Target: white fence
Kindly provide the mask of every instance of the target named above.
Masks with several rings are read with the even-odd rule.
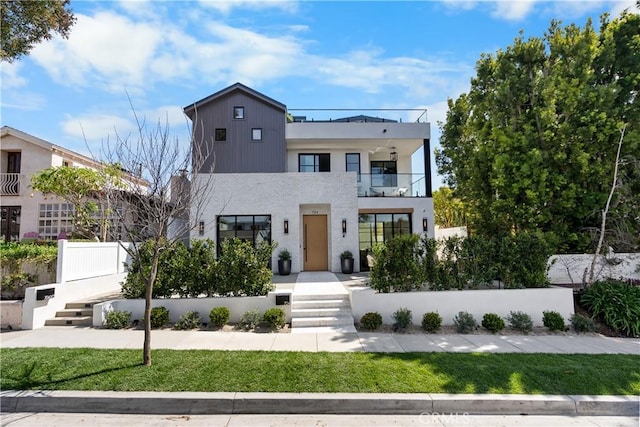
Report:
[[[56,283],[63,283],[69,281],[114,274],[123,273],[125,270],[124,264],[128,261],[127,253],[121,244],[117,242],[71,242],[63,239],[58,241],[57,276]],[[129,243],[124,243],[124,245],[129,245]]]
[[[195,298],[176,298],[156,299],[152,300],[152,307],[162,306],[168,309],[170,313],[170,322],[174,323],[188,311],[197,311],[203,322],[209,323],[209,313],[213,307],[227,307],[230,311],[230,322],[237,323],[246,311],[257,309],[261,316],[267,309],[276,307],[276,295],[280,293],[290,294],[290,290],[279,292],[270,292],[267,296],[245,297]],[[145,301],[141,299],[124,299],[110,301],[95,305],[93,313],[93,326],[101,328],[108,312],[116,310],[132,312],[132,320],[139,320],[143,319]],[[287,321],[291,320],[291,305],[281,305],[276,308],[282,308],[285,312]]]
[[[48,284],[27,288],[25,292],[25,299],[22,308],[22,329],[31,329],[43,327],[47,319],[54,318],[57,311],[64,309],[67,303],[102,294],[120,291],[122,282],[126,276],[124,263],[128,261],[127,253],[121,244],[113,242],[106,243],[94,242],[70,242],[66,240],[58,240],[57,278],[56,283]],[[46,291],[51,294],[38,301],[38,291]]]
[[[593,258],[593,254],[567,254],[563,255],[554,255],[549,258],[549,270],[547,275],[551,283],[556,284],[582,284],[585,277],[588,278]],[[598,280],[606,278],[621,279],[635,279],[640,280],[640,253],[618,253],[605,256],[597,256],[594,272],[594,279]]]
[[[566,288],[548,288],[471,290],[382,293],[378,293],[371,289],[356,289],[350,293],[353,316],[357,323],[366,312],[377,312],[382,315],[384,324],[394,324],[392,313],[401,308],[407,308],[412,311],[413,323],[419,325],[425,312],[438,312],[443,320],[443,325],[452,325],[454,316],[461,311],[468,311],[480,323],[484,314],[489,312],[498,314],[505,319],[511,311],[523,311],[530,315],[535,326],[542,326],[543,311],[557,311],[564,317],[566,322],[574,313],[573,290]]]

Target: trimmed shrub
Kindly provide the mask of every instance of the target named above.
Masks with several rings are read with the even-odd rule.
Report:
[[[423,315],[422,322],[422,329],[427,332],[435,332],[441,328],[442,321],[442,317],[436,312],[428,312]]]
[[[244,313],[243,314],[239,323],[238,326],[243,329],[248,330],[255,328],[260,321],[261,320],[261,316],[257,308],[256,309],[250,310]]]
[[[590,332],[596,332],[596,325],[593,318],[577,313],[572,316],[570,320],[572,325],[574,329],[577,333]]]
[[[283,309],[277,308],[268,308],[265,312],[262,318],[263,321],[269,324],[272,329],[280,329],[284,327],[286,322],[286,315]]]
[[[520,311],[511,311],[507,319],[510,325],[513,329],[517,330],[526,334],[533,330],[533,322],[530,315],[524,312]]]
[[[360,324],[364,329],[369,330],[377,330],[382,325],[383,321],[382,317],[379,313],[375,312],[368,312],[363,315],[360,320]]]
[[[215,327],[221,328],[229,321],[230,317],[230,310],[226,307],[214,307],[210,312],[209,317],[211,324]]]
[[[632,284],[617,280],[611,279],[597,282],[588,287],[581,299],[581,303],[587,307],[592,315],[601,317],[607,325],[617,331],[629,336],[640,336],[640,286],[633,286]]]
[[[273,274],[269,264],[273,251],[277,246],[276,241],[270,244],[263,241],[255,247],[252,242],[236,238],[232,239],[224,239],[221,244],[221,253],[218,258],[214,274],[214,287],[219,295],[226,296],[262,296],[274,289],[272,278]]]
[[[473,331],[477,326],[477,322],[472,314],[465,311],[460,311],[455,317],[454,315],[453,321],[455,328],[458,333],[467,334]]]
[[[170,312],[166,307],[160,306],[158,307],[152,307],[150,315],[150,320],[151,328],[161,328],[165,326],[169,321],[169,316]]]
[[[560,313],[555,311],[543,311],[543,325],[551,331],[565,331],[565,324],[564,319]]]
[[[175,325],[174,328],[178,330],[187,330],[199,328],[201,321],[201,317],[197,311],[187,311],[184,315],[180,317],[178,321]]]
[[[401,234],[382,243],[374,245],[373,250],[375,261],[370,273],[370,283],[371,287],[379,292],[404,292],[421,289],[424,276],[418,249],[420,237],[415,234]]]
[[[405,330],[411,325],[412,321],[412,311],[406,308],[401,308],[393,313],[392,317],[395,322],[393,326],[395,330]]]
[[[131,312],[125,311],[115,310],[108,313],[105,319],[104,327],[108,329],[121,329],[129,327],[131,323]]]
[[[498,314],[494,313],[485,313],[481,323],[483,327],[493,333],[497,333],[504,329],[505,325],[504,321]]]

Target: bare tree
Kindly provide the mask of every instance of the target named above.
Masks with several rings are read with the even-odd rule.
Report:
[[[133,261],[142,266],[146,257],[143,253],[143,242],[151,249],[150,265],[139,271],[130,271],[129,274],[139,274],[145,286],[143,365],[151,365],[151,305],[153,288],[157,278],[160,253],[180,241],[188,238],[191,230],[195,229],[213,192],[213,179],[211,174],[214,162],[207,162],[208,157],[213,155],[213,144],[194,140],[197,121],[193,121],[191,136],[188,147],[182,147],[177,138],[172,138],[169,131],[168,120],[150,125],[142,118],[139,118],[132,106],[137,127],[134,135],[122,136],[116,132],[115,142],[107,142],[103,150],[104,161],[118,166],[139,179],[128,179],[124,189],[114,189],[111,199],[120,203],[127,208],[115,212],[120,216],[122,240],[129,241],[129,245],[121,244]],[[204,164],[213,165],[207,170],[202,169]]]

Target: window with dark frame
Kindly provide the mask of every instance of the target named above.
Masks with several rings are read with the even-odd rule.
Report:
[[[359,214],[359,225],[358,229],[359,235],[359,244],[361,267],[361,271],[368,271],[368,262],[367,255],[371,254],[372,247],[377,243],[383,243],[392,238],[402,234],[411,234],[412,230],[411,221],[412,217],[412,213],[389,213],[379,212],[381,213]]]
[[[226,128],[216,128],[215,131],[215,141],[226,141],[227,139],[227,132]]]
[[[244,118],[244,107],[240,106],[235,106],[233,109],[233,118],[237,120],[245,119]]]
[[[251,139],[253,141],[262,141],[262,128],[252,128]]]
[[[321,154],[299,154],[299,172],[330,172],[330,154],[326,153]]]
[[[357,181],[360,182],[361,180],[360,157],[360,153],[346,153],[346,172],[357,172]]]
[[[222,215],[217,217],[217,234],[216,239],[218,257],[221,253],[222,241],[226,239],[238,238],[244,240],[251,241],[255,248],[261,242],[271,243],[271,215]]]
[[[371,161],[371,187],[397,187],[397,161]]]

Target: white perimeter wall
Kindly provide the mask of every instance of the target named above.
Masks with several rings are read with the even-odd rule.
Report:
[[[170,322],[177,322],[180,316],[184,315],[187,311],[197,311],[203,322],[209,322],[209,313],[213,307],[227,307],[230,311],[230,321],[236,323],[240,321],[242,315],[249,310],[257,309],[261,315],[268,309],[274,307],[284,309],[288,323],[291,319],[291,305],[284,305],[276,306],[275,296],[279,293],[291,293],[289,292],[270,292],[267,296],[249,297],[194,298],[178,298],[156,299],[152,300],[152,307],[164,306],[170,313]],[[101,327],[108,313],[115,310],[132,312],[132,320],[143,318],[145,301],[141,299],[124,299],[111,301],[94,305],[93,326]]]
[[[554,255],[550,257],[548,262],[549,268],[547,275],[551,283],[556,284],[582,284],[586,272],[588,278],[589,273],[593,259],[593,254],[567,254],[563,255]],[[616,253],[609,256],[597,256],[594,272],[595,281],[605,278],[624,279],[632,278],[640,280],[640,253]]]
[[[550,287],[552,288],[518,289],[451,291],[438,291],[395,293],[377,293],[371,289],[356,289],[350,293],[353,316],[357,323],[366,312],[377,312],[382,315],[384,324],[393,324],[392,313],[401,308],[409,308],[412,312],[413,324],[421,325],[422,317],[426,312],[438,312],[442,318],[444,325],[452,325],[454,316],[461,311],[472,313],[479,325],[484,314],[489,312],[497,314],[506,319],[511,311],[523,311],[530,315],[535,326],[542,326],[542,319],[543,311],[558,311],[568,321],[574,312],[573,293],[572,289]]]
[[[121,273],[125,271],[125,263],[128,263],[128,255],[123,245],[128,246],[130,243],[106,242],[72,242],[64,239],[58,241],[57,276],[57,283],[107,275]]]

